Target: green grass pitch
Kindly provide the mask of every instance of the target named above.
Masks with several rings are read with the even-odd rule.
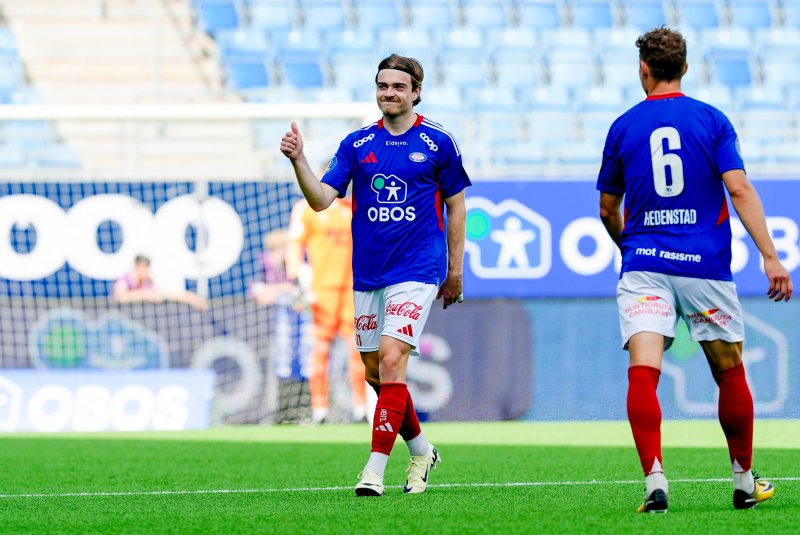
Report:
[[[0,448],[0,533],[583,533],[798,533],[800,524],[800,420],[757,421],[754,467],[777,486],[775,498],[749,511],[734,511],[727,453],[722,433],[715,421],[666,421],[663,426],[665,467],[670,481],[670,512],[666,515],[634,514],[645,490],[627,422],[424,424],[426,435],[440,450],[444,461],[430,476],[431,486],[425,495],[402,495],[408,450],[398,441],[386,472],[387,495],[380,498],[356,498],[352,489],[369,452],[369,426],[293,426],[217,428],[200,432],[122,434],[5,435]]]

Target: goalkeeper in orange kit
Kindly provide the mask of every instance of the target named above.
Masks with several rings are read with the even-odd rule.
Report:
[[[349,375],[353,398],[353,421],[366,421],[366,387],[364,366],[355,344],[351,225],[352,207],[349,199],[338,199],[328,211],[318,213],[311,209],[305,199],[298,202],[292,210],[286,263],[287,273],[290,280],[301,282],[301,266],[305,255],[311,268],[310,300],[314,327],[314,341],[309,378],[313,423],[324,423],[328,417],[329,405],[329,382],[328,378],[329,358],[332,344],[338,334],[347,344],[349,356]]]

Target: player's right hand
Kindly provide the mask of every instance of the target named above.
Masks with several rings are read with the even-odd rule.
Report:
[[[787,270],[777,258],[772,258],[764,261],[764,270],[769,280],[770,285],[767,294],[769,298],[777,302],[784,300],[787,302],[790,300],[793,290],[791,278]]]
[[[303,151],[303,141],[296,122],[291,122],[291,130],[284,135],[281,141],[280,150],[286,157],[293,161],[300,157]]]

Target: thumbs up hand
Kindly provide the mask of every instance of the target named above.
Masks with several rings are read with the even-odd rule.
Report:
[[[291,122],[291,131],[286,133],[281,140],[280,150],[286,157],[293,161],[297,160],[303,154],[303,141],[296,122]]]

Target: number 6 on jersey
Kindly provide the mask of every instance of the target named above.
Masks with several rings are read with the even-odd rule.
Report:
[[[676,153],[664,153],[663,139],[667,141],[667,150],[677,150],[681,148],[681,143],[678,131],[673,127],[661,127],[654,130],[650,137],[651,157],[654,181],[656,193],[663,197],[671,197],[679,195],[684,189],[684,181],[682,161]],[[671,171],[671,184],[667,185],[667,177],[666,170],[668,166]]]

